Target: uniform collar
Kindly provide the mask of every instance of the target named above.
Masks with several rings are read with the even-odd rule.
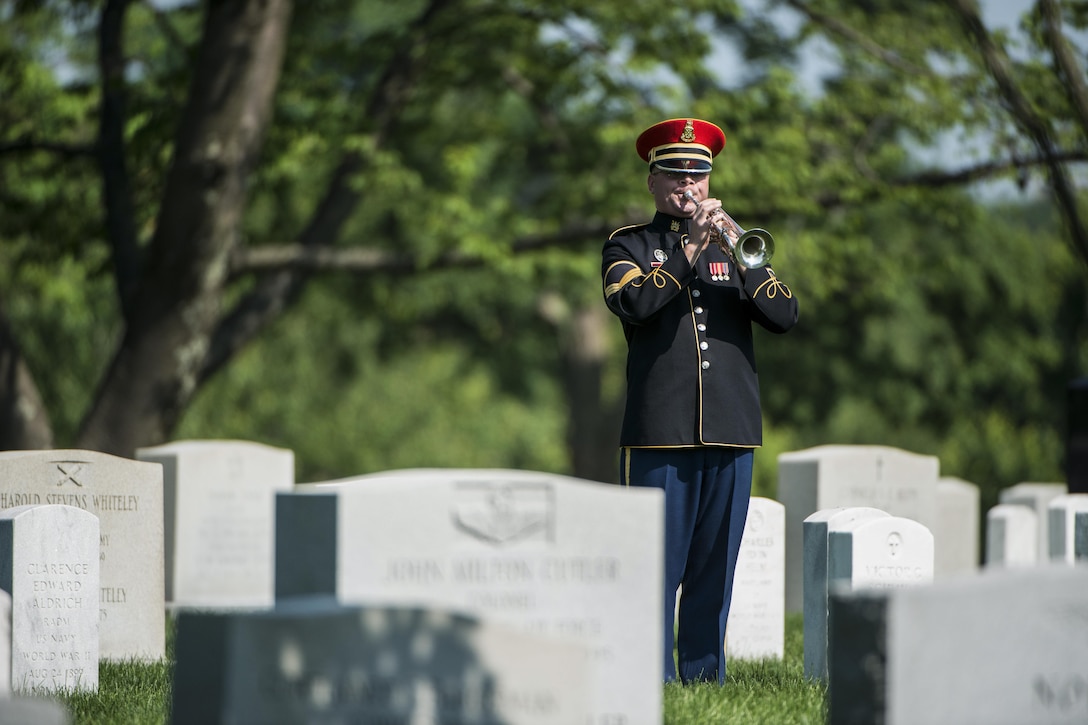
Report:
[[[656,229],[667,232],[673,232],[681,234],[687,234],[689,218],[683,217],[676,217],[657,210],[651,225]]]

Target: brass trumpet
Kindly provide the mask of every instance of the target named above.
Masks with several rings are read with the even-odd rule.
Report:
[[[774,253],[774,240],[769,232],[760,228],[753,228],[747,231],[740,227],[724,209],[717,209],[738,238],[735,244],[729,237],[727,227],[711,220],[719,247],[738,264],[750,269],[756,269],[767,265]],[[691,190],[684,191],[685,198],[699,204]]]

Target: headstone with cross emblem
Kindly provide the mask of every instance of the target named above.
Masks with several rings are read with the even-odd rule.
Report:
[[[290,450],[242,440],[190,440],[137,449],[138,459],[162,464],[164,473],[165,561],[165,598],[170,607],[269,607],[273,602],[274,510],[276,492],[290,491],[294,484],[294,453]]]
[[[788,612],[803,611],[803,520],[819,510],[843,507],[870,507],[917,521],[933,532],[938,524],[936,504],[939,460],[935,457],[882,446],[827,445],[780,455],[777,498],[786,508],[786,607]]]
[[[161,466],[88,450],[41,450],[0,452],[0,510],[30,504],[58,504],[79,507],[97,516],[100,530],[100,591],[96,599],[99,606],[100,657],[111,660],[161,660],[165,655],[165,627],[163,565],[163,475]]]
[[[98,518],[86,510],[73,506],[42,504],[13,507],[0,512],[0,587],[11,595],[11,687],[18,692],[60,692],[76,690],[97,691],[99,679],[99,641],[100,531]]]
[[[551,474],[511,470],[423,469],[388,473],[296,487],[298,492],[277,497],[277,597],[317,593],[334,594],[341,602],[371,606],[448,607],[491,621],[513,625],[528,633],[580,639],[590,648],[592,711],[583,721],[598,723],[660,723],[662,704],[661,676],[664,524],[662,491],[654,489],[629,489]]]

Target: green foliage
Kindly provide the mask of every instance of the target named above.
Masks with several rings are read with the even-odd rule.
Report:
[[[569,472],[565,429],[570,406],[561,376],[563,329],[545,310],[601,305],[598,264],[603,233],[570,232],[561,246],[513,256],[515,241],[569,230],[644,221],[651,210],[633,140],[649,122],[689,113],[720,121],[729,139],[711,187],[742,225],[769,227],[780,243],[775,268],[800,298],[801,324],[786,336],[759,335],[757,345],[765,408],[765,448],[756,455],[755,493],[773,496],[778,453],[819,443],[879,443],[941,456],[942,472],[981,483],[987,495],[1010,482],[1061,479],[1065,384],[1086,367],[1084,265],[1068,252],[1049,207],[984,204],[964,193],[904,183],[920,167],[913,152],[948,137],[991,140],[984,161],[1030,150],[998,105],[996,90],[943,2],[818,0],[805,6],[846,26],[845,34],[811,20],[782,24],[752,4],[699,0],[683,5],[469,0],[449,4],[422,25],[423,1],[319,0],[296,4],[275,114],[242,218],[245,245],[294,243],[303,233],[344,153],[358,154],[349,178],[359,201],[332,245],[404,253],[418,266],[409,274],[315,274],[299,302],[198,395],[175,436],[247,438],[293,448],[302,479],[349,475],[387,467],[430,465],[510,466]],[[96,3],[0,3],[0,156],[0,294],[7,314],[53,419],[58,446],[71,443],[122,334],[94,148],[98,130]],[[135,229],[145,245],[153,231],[202,28],[203,4],[190,1],[158,11],[135,2],[126,14],[126,164],[132,180]],[[1032,20],[1014,55],[1013,73],[1063,142],[1081,149],[1071,109]],[[600,410],[611,410],[622,396],[624,349],[617,322],[607,331]],[[833,61],[819,89],[801,86],[802,44],[818,41]],[[724,47],[742,58],[728,88],[713,64]],[[225,306],[255,284],[256,276],[242,276],[221,302]],[[477,261],[470,269],[441,266],[450,251]],[[1079,4],[1062,8],[1071,27],[1085,18]]]
[[[440,275],[430,279],[430,288],[404,290],[402,283],[374,291],[374,306],[389,310],[388,320],[357,318],[349,301],[316,287],[295,312],[205,389],[179,428],[178,437],[247,438],[294,449],[299,481],[321,480],[396,468],[435,467],[499,467],[561,472],[568,470],[563,434],[564,417],[554,379],[539,367],[518,373],[528,357],[542,355],[545,342],[522,336],[503,343],[515,322],[496,304],[490,317],[458,304],[483,302],[460,288],[464,275],[455,275],[453,291],[465,293],[456,301],[435,285]],[[475,353],[468,343],[479,340]]]
[[[802,447],[828,442],[890,445],[940,457],[942,475],[957,476],[981,485],[985,501],[996,502],[997,489],[1025,480],[1062,480],[1065,385],[1082,371],[1085,360],[1083,271],[1056,237],[1038,226],[1045,221],[1036,208],[1007,205],[981,211],[961,197],[957,203],[923,200],[928,211],[922,215],[912,206],[876,208],[830,233],[837,246],[842,240],[851,253],[831,259],[791,259],[779,269],[783,279],[795,280],[785,269],[825,266],[820,286],[812,287],[813,276],[797,275],[794,287],[802,301],[801,324],[785,338],[761,336],[764,403],[774,431]],[[856,229],[865,229],[879,246],[866,252],[849,243]],[[797,364],[796,349],[805,350],[803,364]]]

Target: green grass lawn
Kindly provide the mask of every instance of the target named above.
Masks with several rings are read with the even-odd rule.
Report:
[[[670,684],[664,687],[664,725],[710,725],[716,723],[735,725],[786,725],[801,724],[822,725],[825,721],[825,687],[807,681],[803,676],[803,635],[801,615],[789,615],[786,626],[785,657],[783,661],[737,662],[730,663],[727,683],[721,687],[715,684],[688,685]],[[168,662],[153,664],[129,663],[101,663],[99,679],[99,690],[96,694],[74,693],[62,698],[72,715],[72,725],[112,725],[135,724],[163,725],[169,721],[172,665]],[[168,637],[167,649],[172,658],[172,637]]]
[[[709,684],[681,685],[673,682],[664,686],[664,725],[710,725],[718,723],[733,725],[823,725],[826,719],[826,687],[822,684],[806,680],[803,675],[803,623],[801,614],[787,616],[785,636],[785,655],[782,661],[772,660],[757,662],[730,662],[725,685]]]

